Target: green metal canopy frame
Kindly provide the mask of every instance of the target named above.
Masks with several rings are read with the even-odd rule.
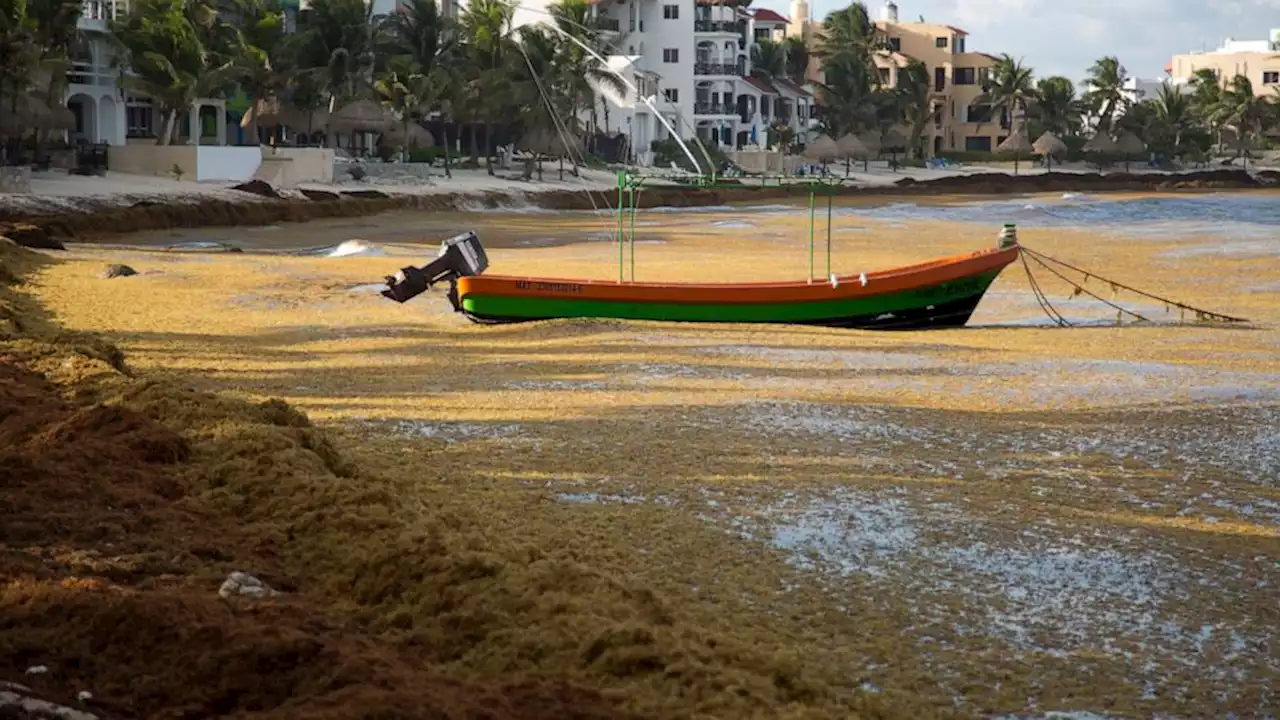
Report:
[[[619,171],[617,175],[616,234],[618,245],[619,283],[636,282],[635,245],[635,221],[640,194],[646,181],[652,179],[668,179]],[[825,194],[827,211],[826,234],[826,278],[832,276],[832,233],[833,199],[847,178],[832,176],[813,176],[802,178],[790,176],[761,176],[761,187],[768,187],[771,180],[776,182],[778,187],[791,187],[808,192],[809,202],[809,283],[815,279],[815,238],[817,197]],[[697,176],[692,184],[699,188],[742,188],[741,184],[724,181],[714,174]]]

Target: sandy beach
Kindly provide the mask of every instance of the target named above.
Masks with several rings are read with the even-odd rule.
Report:
[[[0,194],[0,216],[35,216],[108,211],[150,203],[187,204],[205,201],[221,201],[240,204],[263,203],[265,198],[233,189],[237,182],[202,182],[110,172],[104,177],[77,176],[57,171],[33,173],[30,194]],[[386,180],[370,179],[358,182],[347,176],[332,183],[304,183],[295,188],[277,190],[283,198],[305,199],[304,193],[375,193],[401,199],[506,195],[510,203],[539,203],[539,196],[579,192],[593,197],[596,205],[609,206],[616,196],[617,180],[614,172],[583,168],[577,178],[566,171],[563,180],[549,164],[542,180],[524,181],[515,169],[502,169],[491,177],[485,169],[454,169],[450,179],[440,170],[427,180],[408,176]],[[1002,173],[1030,182],[1049,171],[1029,164],[997,163],[951,166],[944,168],[890,168],[886,161],[865,164],[833,164],[829,170],[849,188],[884,190],[905,179],[921,183]],[[1051,172],[1063,178],[1080,177],[1081,190],[1100,173],[1082,162],[1054,166]],[[1174,180],[1189,173],[1167,173],[1136,164],[1125,171],[1132,176]],[[656,172],[644,185],[648,188],[676,187],[673,172]],[[1254,173],[1273,173],[1278,166],[1270,156],[1250,165]],[[738,180],[748,187],[760,185],[763,181],[746,177]]]
[[[885,268],[990,246],[1003,219],[1017,219],[1023,245],[1155,293],[1251,320],[1241,329],[1182,322],[1180,313],[1092,281],[1091,288],[1153,319],[1135,326],[1048,276],[1039,279],[1075,328],[1050,327],[1018,265],[1004,271],[966,329],[911,333],[572,320],[494,327],[472,326],[437,291],[400,306],[377,295],[379,277],[433,253],[436,238],[474,228],[489,247],[493,273],[617,278],[617,250],[605,212],[402,213],[235,231],[240,253],[209,252],[231,229],[160,229],[99,244],[73,244],[30,270],[24,290],[66,331],[100,334],[121,349],[135,378],[122,378],[91,351],[26,361],[76,396],[135,409],[191,438],[181,505],[227,526],[216,555],[143,503],[153,528],[131,539],[183,548],[190,558],[128,576],[95,553],[72,574],[137,596],[129,607],[152,622],[183,624],[136,587],[140,577],[200,604],[232,569],[256,572],[289,592],[290,614],[317,618],[337,608],[359,621],[322,641],[336,653],[354,638],[383,647],[387,672],[413,686],[421,667],[490,685],[514,678],[571,683],[580,705],[661,718],[827,717],[1190,717],[1274,715],[1280,670],[1272,647],[1280,537],[1280,441],[1274,435],[1280,403],[1280,248],[1269,228],[1268,194],[1062,198],[1062,194],[981,204],[957,199],[941,214],[906,198],[839,203],[833,217],[833,265],[840,273]],[[807,209],[795,200],[743,208],[646,212],[637,222],[638,279],[788,280],[807,274]],[[201,707],[200,694],[166,687],[148,700],[99,673],[94,691],[158,711],[156,696]],[[278,398],[310,416],[315,436],[264,424],[257,403]],[[37,589],[67,578],[50,569],[26,572],[51,613],[69,612],[81,596]],[[32,663],[66,661],[66,652],[32,647],[47,619],[33,611],[17,635]],[[64,555],[93,545],[73,534],[55,537]],[[103,280],[107,263],[127,263],[138,275]],[[201,628],[231,628],[201,609],[190,622]],[[114,657],[126,664],[142,648],[123,643]],[[251,657],[264,643],[243,639],[232,645]],[[103,514],[88,497],[77,508],[88,519]],[[191,391],[218,393],[217,412]],[[22,557],[36,542],[5,540]]]

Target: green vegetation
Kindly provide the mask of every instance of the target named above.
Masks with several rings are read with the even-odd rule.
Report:
[[[1081,148],[1089,138],[1101,132],[1114,138],[1130,132],[1145,146],[1142,153],[1109,152],[1088,154],[1091,161],[1106,162],[1153,154],[1164,161],[1204,161],[1216,150],[1237,156],[1266,143],[1266,137],[1280,129],[1280,96],[1257,97],[1247,76],[1219,78],[1210,71],[1198,71],[1188,95],[1167,83],[1156,97],[1132,104],[1122,90],[1128,75],[1116,56],[1101,58],[1089,70],[1080,95],[1073,80],[1058,75],[1037,80],[1032,68],[1005,54],[989,69],[978,103],[991,107],[991,123],[999,123],[1001,130],[989,134],[1009,135],[1021,129],[1031,141],[1050,131],[1069,148],[1059,159],[1082,159]],[[815,83],[821,109],[820,130],[834,139],[847,134],[884,138],[896,128],[904,128],[909,151],[914,161],[927,155],[929,119],[944,109],[945,97],[932,91],[932,79],[926,67],[912,58],[896,68],[896,83],[891,83],[887,60],[892,52],[868,15],[866,4],[858,1],[825,17],[821,38],[812,52],[819,60],[823,81]],[[949,151],[938,154],[957,160],[992,160],[996,154]],[[779,64],[772,48],[759,54],[772,73]]]

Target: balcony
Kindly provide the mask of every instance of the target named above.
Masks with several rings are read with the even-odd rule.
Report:
[[[695,62],[694,71],[694,76],[734,76],[738,74],[738,69],[736,64],[729,63],[707,62]]]
[[[85,0],[82,4],[82,14],[77,25],[84,30],[90,30],[105,31],[110,20],[121,17],[128,12],[128,2],[124,0]]]
[[[736,108],[729,104],[710,102],[696,102],[694,106],[694,114],[706,116],[725,115],[737,115]]]
[[[723,21],[695,20],[694,26],[695,32],[706,33],[727,33],[738,34],[738,23],[735,21]]]
[[[605,32],[620,33],[620,22],[618,19],[609,17],[601,17],[596,19],[595,26],[598,30]]]

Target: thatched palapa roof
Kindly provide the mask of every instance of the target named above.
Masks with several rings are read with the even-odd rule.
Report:
[[[1141,155],[1146,151],[1146,147],[1142,140],[1130,131],[1125,131],[1116,139],[1116,146],[1118,151],[1127,155]]]
[[[1086,152],[1095,153],[1114,153],[1118,152],[1118,148],[1115,142],[1107,132],[1098,132],[1085,143],[1082,149]]]
[[[803,155],[806,159],[819,162],[829,162],[839,156],[840,152],[836,141],[826,135],[819,135],[811,142],[806,145]]]
[[[1026,132],[1025,127],[1019,127],[1009,136],[997,146],[996,151],[999,153],[1030,154],[1033,150],[1033,146]]]
[[[370,132],[385,132],[398,123],[396,119],[379,103],[366,99],[360,99],[348,103],[333,112],[329,120],[331,129],[335,132],[345,133],[365,131]]]
[[[1068,149],[1066,143],[1052,133],[1045,131],[1032,145],[1032,150],[1036,155],[1045,156],[1055,156],[1064,154]]]
[[[845,157],[854,158],[860,158],[870,154],[867,148],[860,138],[852,134],[846,134],[835,142],[838,154]]]

